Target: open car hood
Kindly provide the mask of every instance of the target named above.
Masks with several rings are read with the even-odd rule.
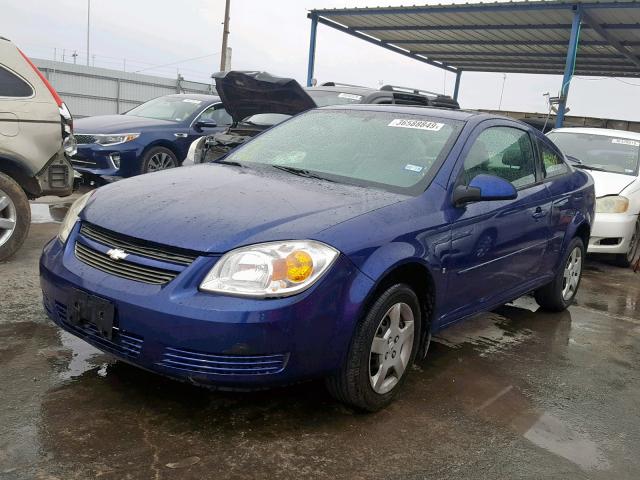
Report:
[[[318,106],[295,79],[276,77],[266,72],[248,71],[228,71],[213,74],[216,84],[216,89],[226,110],[232,117],[234,121],[238,122],[252,115],[262,113],[274,113],[294,115]]]

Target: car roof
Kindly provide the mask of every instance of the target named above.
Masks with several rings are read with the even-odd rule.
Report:
[[[636,140],[640,140],[640,133],[622,130],[602,128],[569,127],[565,127],[552,130],[550,133],[554,132],[563,133],[561,132],[567,133],[568,132],[572,133],[596,135],[611,137],[624,138]]]
[[[388,112],[402,114],[410,114],[415,115],[432,116],[446,119],[466,121],[472,118],[480,120],[489,119],[507,119],[514,122],[512,118],[480,112],[467,110],[461,110],[409,105],[385,104],[346,104],[344,105],[337,105],[321,107],[320,110],[362,110]]]
[[[199,100],[209,102],[220,102],[220,97],[215,95],[203,94],[170,94],[165,96],[169,97],[184,98],[188,99]]]

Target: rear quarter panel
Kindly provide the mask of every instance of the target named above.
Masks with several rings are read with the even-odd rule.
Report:
[[[36,175],[59,150],[61,146],[62,138],[60,115],[58,108],[51,94],[35,72],[27,63],[17,49],[12,43],[0,40],[0,64],[19,75],[31,85],[34,91],[33,96],[25,98],[0,97],[0,122],[13,124],[10,129],[1,129],[5,133],[0,135],[0,157],[10,158],[22,164],[31,175]]]

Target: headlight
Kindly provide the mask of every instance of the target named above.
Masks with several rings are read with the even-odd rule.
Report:
[[[77,143],[76,139],[73,134],[69,134],[68,136],[64,138],[63,142],[63,146],[64,150],[68,156],[74,156],[77,152]]]
[[[79,215],[94,192],[93,190],[80,197],[71,205],[61,225],[58,236],[62,243],[65,243],[68,238],[70,233],[78,219]]]
[[[103,146],[111,146],[128,142],[134,140],[140,136],[140,133],[125,133],[127,134],[104,135],[100,134],[95,136],[96,138],[94,143],[99,144]]]
[[[596,199],[596,213],[625,213],[627,210],[629,205],[629,201],[626,197],[620,196],[616,196],[613,195],[601,197]]]
[[[226,254],[219,260],[200,285],[200,289],[205,291],[260,298],[289,296],[303,291],[311,286],[326,272],[340,253],[332,247],[316,241],[288,241],[258,244],[234,250]]]

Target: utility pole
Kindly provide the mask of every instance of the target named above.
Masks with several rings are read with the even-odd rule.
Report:
[[[229,31],[229,24],[230,16],[229,18],[230,8],[230,0],[226,0],[225,7],[225,11],[223,31],[221,57],[220,70],[225,71],[227,67],[226,60],[227,62],[227,46]]]
[[[91,0],[88,0],[87,17],[87,28],[86,49],[86,65],[89,66],[90,50],[90,8]]]

